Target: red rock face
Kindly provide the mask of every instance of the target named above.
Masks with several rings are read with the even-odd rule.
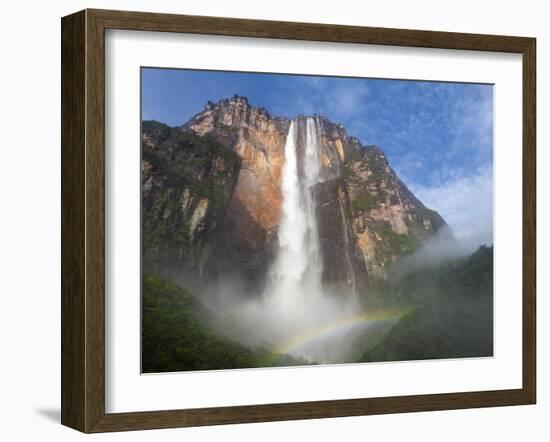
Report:
[[[242,161],[238,181],[225,216],[223,237],[216,251],[220,266],[224,273],[242,275],[250,283],[250,290],[260,290],[265,278],[268,265],[274,253],[277,229],[281,214],[281,174],[284,161],[284,147],[289,123],[285,120],[273,118],[264,110],[250,106],[245,98],[237,98],[230,100],[225,100],[214,106],[210,106],[184,126],[184,130],[191,130],[200,135],[213,134],[217,140],[237,153]]]
[[[263,228],[267,230],[277,226],[279,221],[281,201],[280,183],[282,166],[284,162],[284,146],[286,138],[286,130],[288,126],[274,119],[263,110],[249,106],[246,98],[238,98],[206,110],[188,123],[185,128],[190,129],[200,135],[208,133],[213,133],[217,135],[218,140],[236,152],[242,159],[241,171],[231,206],[236,210],[246,209],[251,219]]]

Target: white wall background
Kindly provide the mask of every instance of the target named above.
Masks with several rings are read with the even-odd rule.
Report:
[[[329,2],[280,0],[264,2],[209,0],[172,1],[168,0],[145,1],[87,0],[36,2],[19,0],[3,5],[1,34],[0,106],[2,153],[0,167],[0,191],[2,206],[0,218],[0,264],[2,307],[0,311],[0,434],[3,440],[82,440],[85,436],[59,425],[60,361],[60,17],[86,7],[345,24],[533,36],[538,38],[538,141],[539,207],[538,211],[539,305],[539,404],[534,406],[333,419],[110,434],[91,436],[96,440],[217,440],[301,440],[332,441],[346,438],[437,441],[492,440],[505,441],[519,440],[546,441],[550,432],[547,421],[550,410],[550,387],[546,375],[550,367],[550,324],[543,313],[550,307],[545,295],[550,289],[550,276],[544,270],[550,258],[550,236],[542,226],[550,222],[550,204],[545,191],[550,185],[550,175],[542,173],[550,167],[550,154],[543,148],[550,143],[550,129],[544,123],[550,119],[550,85],[542,80],[550,77],[550,31],[545,3],[536,0],[483,2],[467,0],[449,3],[428,0],[381,2],[362,2],[343,0]]]

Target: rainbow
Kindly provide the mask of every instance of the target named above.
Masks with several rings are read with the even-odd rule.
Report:
[[[350,329],[360,324],[372,323],[392,320],[396,320],[411,312],[413,308],[402,308],[400,309],[394,309],[380,310],[368,313],[357,315],[330,323],[314,329],[311,329],[284,342],[273,350],[274,356],[291,353],[293,350],[310,342],[333,335],[346,329]]]

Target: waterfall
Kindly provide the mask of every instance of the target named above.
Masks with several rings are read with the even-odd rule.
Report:
[[[345,248],[344,257],[346,261],[347,277],[347,284],[351,289],[354,294],[356,290],[356,284],[355,273],[352,264],[350,254],[350,249],[349,232],[350,228],[344,209],[343,205],[341,200],[339,198],[339,208],[343,229],[343,235],[345,244]]]
[[[275,352],[286,353],[319,363],[348,361],[353,344],[353,333],[359,333],[360,329],[354,322],[359,309],[356,296],[345,296],[355,292],[325,293],[322,282],[323,266],[316,213],[315,186],[322,181],[320,154],[321,150],[321,140],[319,122],[315,117],[291,121],[284,148],[285,158],[281,177],[282,211],[278,234],[279,248],[269,273],[266,288],[260,301],[250,303],[246,309],[241,309],[240,314],[245,317],[254,332],[262,341],[274,344]],[[354,289],[355,281],[348,253],[341,257],[347,261],[350,272],[347,285]],[[348,223],[343,221],[346,245],[349,240],[347,236]],[[343,209],[340,214],[345,217]]]
[[[281,189],[283,197],[281,222],[279,228],[279,251],[271,270],[269,291],[280,308],[287,308],[296,312],[297,307],[305,302],[307,294],[319,294],[321,290],[322,262],[321,258],[313,192],[313,188],[319,181],[320,171],[318,129],[314,118],[306,118],[306,138],[301,177],[299,171],[297,148],[298,121],[291,121],[285,145],[285,161],[282,171]]]

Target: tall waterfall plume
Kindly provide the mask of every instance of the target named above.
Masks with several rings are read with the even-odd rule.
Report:
[[[318,334],[320,330],[331,330],[331,325],[340,323],[353,316],[357,310],[356,297],[324,292],[322,281],[323,266],[316,214],[315,188],[322,180],[320,156],[321,148],[319,121],[314,117],[291,121],[285,144],[285,161],[282,171],[281,191],[283,196],[281,221],[279,227],[279,249],[270,271],[268,283],[264,295],[266,318],[262,313],[263,329],[268,328],[271,332],[265,339],[284,347],[286,343],[301,339],[305,336]],[[340,360],[348,349],[344,338],[349,330],[337,329],[336,333],[321,336],[315,339],[306,339],[304,343],[284,350],[296,355],[317,362],[331,362]],[[272,327],[265,326],[271,321]]]
[[[365,330],[364,311],[359,304],[354,288],[355,283],[350,265],[350,273],[346,286],[338,289],[323,286],[323,263],[317,215],[317,193],[325,178],[321,160],[323,149],[321,121],[316,117],[294,119],[290,123],[284,148],[285,160],[282,168],[281,181],[282,205],[278,236],[279,247],[269,270],[265,288],[261,296],[235,303],[228,311],[229,322],[239,324],[242,329],[254,332],[239,336],[240,341],[267,347],[275,354],[288,354],[315,363],[332,363],[353,360],[359,355],[352,355],[354,339]],[[342,255],[340,259],[349,261],[349,256]]]
[[[285,163],[283,167],[281,189],[283,196],[281,222],[279,228],[279,251],[270,273],[268,294],[279,309],[288,309],[290,314],[301,314],[296,309],[307,308],[305,293],[320,293],[321,289],[322,263],[321,259],[313,193],[313,188],[319,180],[320,168],[318,152],[318,137],[316,124],[314,118],[307,118],[306,123],[306,140],[302,166],[303,172],[300,177],[297,150],[297,127],[299,122],[295,120],[291,122],[285,145]]]

